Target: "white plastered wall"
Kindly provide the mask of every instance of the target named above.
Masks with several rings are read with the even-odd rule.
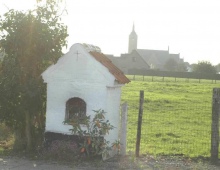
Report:
[[[93,110],[103,109],[106,113],[106,117],[110,122],[116,128],[110,132],[110,134],[105,136],[106,140],[113,142],[118,139],[119,121],[120,115],[119,111],[120,103],[121,91],[120,86],[114,87],[115,83],[115,78],[108,70],[108,69],[94,59],[84,48],[81,44],[76,44],[71,47],[70,51],[61,58],[59,60],[56,65],[49,67],[42,75],[44,80],[47,84],[47,100],[46,123],[46,131],[51,132],[67,134],[71,134],[69,130],[71,126],[62,124],[65,118],[65,108],[67,100],[73,97],[78,97],[82,99],[86,102],[87,106],[87,115],[93,116],[94,114]]]

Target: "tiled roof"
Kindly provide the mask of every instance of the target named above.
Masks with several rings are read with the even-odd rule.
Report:
[[[177,61],[179,61],[179,54],[170,54],[169,51],[163,50],[156,50],[140,49],[135,50],[141,55],[143,59],[147,62],[151,61],[152,63],[152,57],[154,60],[153,59],[154,63],[153,61],[154,64],[164,65],[167,61],[168,59],[172,58]]]
[[[107,68],[108,68],[109,72],[113,75],[114,75],[115,79],[121,84],[129,83],[130,81],[123,73],[123,72],[112,63],[110,59],[109,59],[102,53],[101,53],[94,51],[90,51],[89,53],[98,61]]]
[[[149,59],[150,61],[150,57],[153,56],[154,58],[158,58],[156,59],[161,63],[167,62],[165,61],[169,58],[169,54],[168,51],[160,50],[153,50],[141,49],[137,49],[137,52],[142,56],[144,60],[148,62]]]

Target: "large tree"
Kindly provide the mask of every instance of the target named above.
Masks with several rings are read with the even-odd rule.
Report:
[[[214,66],[208,61],[199,61],[198,64],[194,64],[192,70],[193,68],[193,72],[201,73],[212,74],[216,74],[216,70],[215,66]]]
[[[164,66],[164,68],[168,71],[176,71],[178,66],[178,64],[174,59],[170,58],[166,61],[166,62]]]
[[[219,73],[220,71],[220,62],[219,64],[215,66],[217,72]]]
[[[187,68],[186,63],[182,62],[180,62],[179,64],[178,62],[177,71],[180,72],[187,72]]]
[[[38,4],[34,10],[20,11],[11,10],[4,14],[4,15],[0,20],[0,48],[4,49],[5,53],[4,59],[0,67],[0,112],[0,121],[4,121],[8,125],[14,128],[15,131],[16,143],[19,148],[23,145],[23,149],[31,150],[34,146],[38,135],[42,133],[43,126],[41,118],[45,115],[45,86],[42,81],[41,74],[50,64],[55,63],[60,56],[62,56],[62,48],[67,45],[66,38],[68,36],[67,31],[67,27],[61,23],[61,19],[58,13],[58,4],[53,0],[49,0],[43,4]]]

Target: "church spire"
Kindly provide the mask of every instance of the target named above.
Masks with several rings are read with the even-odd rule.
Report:
[[[135,26],[133,21],[133,26],[132,31],[129,36],[128,51],[128,53],[131,53],[132,51],[137,49],[137,38],[138,38],[136,33],[135,30]]]

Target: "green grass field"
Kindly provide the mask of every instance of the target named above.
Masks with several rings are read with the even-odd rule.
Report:
[[[188,157],[210,157],[211,133],[212,95],[212,91],[214,87],[220,87],[220,82],[214,83],[210,80],[200,80],[191,80],[168,78],[163,79],[159,77],[154,77],[154,82],[152,82],[152,77],[145,77],[143,82],[143,76],[136,76],[134,81],[132,81],[122,88],[122,103],[126,101],[129,107],[128,112],[128,122],[127,126],[128,130],[127,139],[127,151],[134,151],[136,142],[137,120],[139,104],[139,96],[140,90],[144,90],[145,100],[142,127],[141,146],[140,150],[142,154],[165,155],[182,155]],[[131,80],[134,76],[128,76]]]

